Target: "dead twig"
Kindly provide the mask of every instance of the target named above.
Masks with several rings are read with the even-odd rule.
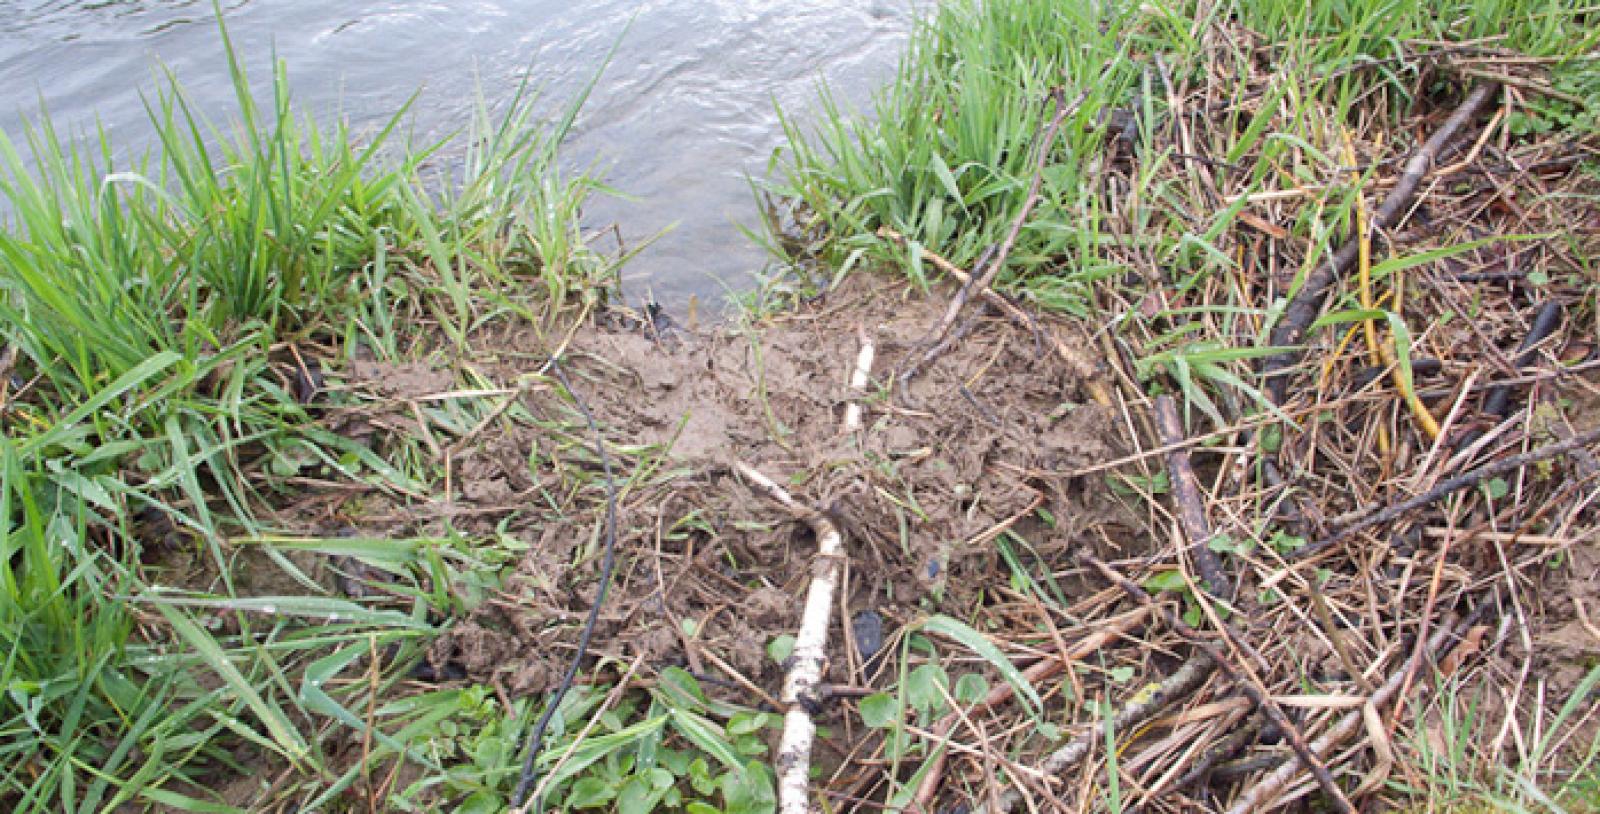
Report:
[[[1131,629],[1145,620],[1150,613],[1146,608],[1096,626],[1091,633],[1069,649],[1059,658],[1046,658],[1023,671],[1023,677],[1029,685],[1036,685],[1066,670],[1070,662],[1081,660],[1128,633]],[[935,763],[926,773],[915,794],[912,810],[928,810],[941,785],[948,752],[942,751],[932,759]],[[970,716],[979,714],[1006,702],[1014,693],[1013,686],[1007,681],[992,687],[987,696],[965,714]],[[948,734],[960,720],[961,713],[953,712],[948,714],[933,727],[933,734],[942,738]],[[1060,771],[1046,765],[1041,767],[1043,774],[1054,774]],[[998,797],[1002,804],[1013,791],[1008,791]]]
[[[1073,350],[1049,327],[1040,327],[1035,319],[1010,299],[991,288],[986,287],[977,293],[988,303],[1019,325],[1042,332],[1057,355],[1077,377],[1083,379],[1091,397],[1103,407],[1110,408],[1115,404],[1099,373],[1082,352]],[[920,247],[921,257],[966,287],[972,284],[973,278],[968,272],[941,255],[925,247]],[[902,246],[911,245],[906,237],[885,225],[878,229],[877,234]]]
[[[1270,695],[1248,671],[1236,669],[1228,663],[1219,650],[1141,588],[1091,554],[1084,553],[1079,556],[1136,602],[1156,610],[1168,627],[1191,641],[1226,675],[1253,704],[1265,712],[1269,721],[1277,727],[1300,759],[1310,770],[1334,807],[1343,814],[1354,814],[1355,810],[1333,779],[1328,769],[1308,746],[1298,729]]]
[[[1491,478],[1517,470],[1528,465],[1579,450],[1600,440],[1600,427],[1533,450],[1505,458],[1440,482],[1426,492],[1373,513],[1348,525],[1329,536],[1303,546],[1289,554],[1289,559],[1304,559],[1316,555],[1341,542],[1357,532],[1391,521],[1415,509],[1435,502],[1457,491],[1477,485]]]
[[[1538,346],[1553,333],[1560,324],[1563,311],[1561,303],[1555,299],[1545,303],[1536,314],[1528,333],[1520,344],[1518,355],[1514,361],[1517,373],[1529,367],[1537,360]],[[1483,402],[1482,413],[1502,420],[1508,415],[1513,388],[1510,384],[1498,383],[1490,389]],[[1454,445],[1455,450],[1466,449],[1484,436],[1485,430],[1477,429],[1463,435]]]
[[[1124,732],[1150,719],[1174,702],[1196,691],[1215,670],[1216,664],[1207,654],[1201,653],[1191,658],[1163,680],[1152,690],[1140,693],[1128,702],[1106,723],[1115,731]],[[1104,726],[1083,733],[1046,757],[1039,767],[1049,777],[1061,774],[1080,764],[1104,738]],[[1013,809],[1020,800],[1020,795],[1014,790],[1009,790],[1000,796],[1000,807],[978,809],[977,814],[1003,814]]]
[[[1264,713],[1258,709],[1219,741],[1215,743],[1196,760],[1183,775],[1167,786],[1154,788],[1141,811],[1150,809],[1150,804],[1164,795],[1182,790],[1206,777],[1222,762],[1230,759],[1252,744],[1261,736],[1266,720]]]
[[[927,359],[952,328],[971,294],[987,290],[1003,268],[1028,218],[1041,199],[1044,170],[1057,135],[1066,118],[1078,110],[1094,86],[1090,85],[1083,90],[1073,102],[1067,103],[1060,89],[1053,90],[1050,95],[1055,104],[1054,113],[1046,126],[1034,162],[1034,171],[1026,198],[995,255],[983,272],[961,287],[953,298],[940,322],[923,344],[926,349],[907,364],[900,378],[910,378]]]
[[[1360,240],[1347,241],[1327,262],[1310,273],[1270,334],[1270,344],[1284,350],[1264,358],[1260,371],[1266,379],[1268,392],[1275,404],[1283,402],[1287,394],[1289,369],[1297,362],[1299,355],[1297,347],[1316,318],[1331,287],[1357,259],[1360,248]],[[1395,224],[1409,205],[1422,181],[1433,168],[1443,147],[1491,101],[1500,86],[1494,83],[1484,83],[1475,87],[1446,121],[1407,161],[1403,174],[1372,218],[1371,227],[1375,230],[1387,229]]]
[[[1167,394],[1156,398],[1154,405],[1155,420],[1161,445],[1172,448],[1166,453],[1173,498],[1177,506],[1179,519],[1189,543],[1189,552],[1210,593],[1226,602],[1233,600],[1233,588],[1220,558],[1209,546],[1212,536],[1198,482],[1189,460],[1187,447],[1182,445],[1185,433],[1174,400]]]

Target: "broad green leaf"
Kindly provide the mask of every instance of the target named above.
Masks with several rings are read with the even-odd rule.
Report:
[[[703,757],[696,757],[688,764],[687,776],[693,789],[701,795],[709,795],[715,792],[717,785],[716,779],[710,772],[708,764]]]
[[[989,693],[989,683],[983,675],[976,673],[968,673],[958,677],[953,690],[953,695],[956,700],[964,704],[975,704],[981,702]]]
[[[1510,488],[1507,482],[1501,478],[1492,478],[1485,483],[1485,490],[1489,497],[1497,500],[1505,497],[1509,493]]]
[[[1146,578],[1143,583],[1143,587],[1152,593],[1173,591],[1181,592],[1189,589],[1182,573],[1176,569],[1172,569],[1157,572]]]
[[[567,806],[578,809],[595,808],[605,805],[617,797],[617,789],[610,783],[599,777],[591,775],[580,778],[573,783],[565,801]]]
[[[710,720],[682,708],[673,708],[668,715],[674,728],[698,748],[731,769],[737,770],[742,764],[741,758],[723,733],[722,728]]]
[[[655,809],[673,786],[674,778],[670,773],[662,769],[653,769],[630,777],[622,786],[617,796],[616,811],[620,814],[647,814]]]
[[[731,771],[723,775],[721,783],[726,814],[770,814],[776,810],[776,800],[772,775],[765,765],[759,761],[750,761],[740,770]]]
[[[792,654],[796,639],[792,634],[783,634],[772,639],[767,646],[767,653],[774,662],[781,664],[787,660]]]
[[[757,733],[764,728],[775,724],[777,719],[774,714],[762,712],[742,711],[730,717],[726,728],[729,735],[745,735]]]
[[[886,693],[876,693],[862,698],[857,705],[864,725],[870,728],[879,729],[886,728],[898,722],[900,713],[897,700],[893,695]]]
[[[498,814],[506,810],[507,806],[505,801],[495,794],[486,790],[479,790],[471,795],[455,810],[455,814]]]
[[[679,667],[668,667],[661,672],[656,689],[672,708],[681,708],[696,712],[704,712],[707,706],[704,692],[693,675]]]
[[[948,691],[949,681],[947,673],[941,666],[931,663],[920,665],[906,677],[905,692],[908,701],[913,708],[921,712],[936,711],[942,710],[946,705],[945,695]]]

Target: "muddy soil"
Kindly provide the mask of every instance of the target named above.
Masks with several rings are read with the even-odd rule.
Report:
[[[991,541],[1023,520],[1044,566],[1064,564],[1073,545],[1137,544],[1131,519],[1099,482],[1057,475],[1123,454],[1113,416],[1089,400],[1080,381],[1035,332],[1057,329],[979,317],[965,338],[908,381],[891,406],[886,393],[906,359],[921,352],[945,305],[899,285],[862,276],[798,312],[757,327],[701,333],[643,328],[629,320],[606,320],[574,337],[565,369],[613,446],[650,446],[654,473],[635,473],[619,506],[619,566],[595,639],[595,655],[661,667],[678,664],[733,688],[738,701],[759,707],[777,695],[783,669],[765,653],[771,639],[795,632],[816,546],[806,525],[733,475],[734,461],[752,465],[834,519],[846,533],[850,560],[834,637],[830,681],[844,687],[872,684],[864,668],[881,644],[868,630],[877,619],[891,642],[895,628],[934,611],[965,618],[1009,579]],[[592,600],[599,565],[596,511],[561,519],[518,518],[513,528],[534,543],[504,593],[437,642],[433,660],[519,695],[548,689],[569,657],[576,626]],[[541,487],[529,481],[526,450],[582,458],[593,471],[594,457],[576,436],[556,446],[531,428],[524,436],[493,439],[456,460],[457,503],[513,505]],[[840,435],[849,375],[865,331],[879,348],[859,441]],[[497,518],[456,513],[455,523],[492,525]],[[1032,519],[1041,508],[1057,521],[1049,528]],[[536,409],[562,409],[546,394]]]
[[[971,620],[983,609],[1017,600],[995,541],[1003,532],[1021,536],[1033,574],[1053,574],[1074,600],[1106,589],[1103,583],[1079,581],[1072,559],[1082,549],[1116,560],[1172,551],[1143,497],[1118,495],[1103,472],[1074,474],[1128,456],[1141,430],[1091,397],[1095,363],[1066,363],[1052,351],[1054,339],[1086,349],[1082,325],[1060,322],[1019,325],[970,305],[961,338],[905,382],[900,377],[944,312],[950,291],[923,294],[900,282],[858,274],[820,300],[756,325],[703,332],[654,323],[622,310],[595,316],[572,335],[562,367],[605,437],[619,487],[617,567],[586,664],[606,680],[637,660],[644,676],[672,665],[685,667],[720,699],[756,708],[773,708],[784,670],[766,651],[771,640],[796,631],[817,545],[807,525],[734,474],[735,461],[753,466],[835,521],[844,530],[849,559],[831,634],[827,682],[848,696],[890,686],[898,631],[934,612]],[[584,418],[550,381],[539,344],[522,328],[478,346],[510,349],[470,361],[510,395],[495,419],[461,436],[437,438],[445,471],[435,496],[313,489],[284,515],[315,534],[411,535],[445,532],[504,536],[528,546],[502,587],[435,642],[415,678],[426,684],[466,681],[490,685],[505,699],[537,695],[559,682],[594,598],[601,563],[604,480]],[[1560,552],[1569,561],[1545,574],[1542,607],[1524,609],[1538,640],[1493,653],[1502,678],[1536,669],[1564,699],[1600,652],[1590,618],[1600,617],[1600,543],[1587,539]],[[335,386],[371,395],[364,409],[326,415],[327,426],[383,447],[396,441],[425,446],[428,432],[414,406],[461,384],[460,369],[364,362],[331,374]],[[864,334],[878,347],[860,435],[841,432],[849,374]],[[817,763],[837,767],[865,736],[838,706],[824,712],[836,735],[818,743]],[[1264,626],[1251,634],[1272,646],[1305,639],[1289,649],[1312,663],[1335,662],[1314,636]],[[345,593],[359,593],[363,576],[332,562]],[[1158,675],[1171,664],[1142,662],[1141,674]]]

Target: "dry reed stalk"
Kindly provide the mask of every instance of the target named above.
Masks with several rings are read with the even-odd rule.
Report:
[[[1158,604],[1146,592],[1096,557],[1086,553],[1080,557],[1136,602],[1155,609],[1169,627],[1191,640],[1212,663],[1235,683],[1240,691],[1262,710],[1290,744],[1299,758],[1309,769],[1336,809],[1344,814],[1353,814],[1355,810],[1333,779],[1328,769],[1308,746],[1303,737],[1278,704],[1249,670],[1233,667],[1214,646],[1203,638],[1168,609]]]
[[[1304,769],[1297,761],[1287,761],[1248,789],[1235,799],[1227,814],[1250,814],[1266,810]],[[1333,727],[1311,742],[1310,749],[1316,755],[1328,755],[1335,748],[1352,737],[1365,726],[1365,710],[1359,709],[1348,713]],[[1398,694],[1412,668],[1413,659],[1409,659],[1385,681],[1369,699],[1370,706],[1380,707],[1385,705]],[[1448,654],[1459,640],[1458,627],[1441,627],[1427,642],[1427,649],[1442,656]]]
[[[1023,671],[1023,677],[1030,685],[1047,680],[1067,669],[1070,662],[1081,660],[1127,634],[1133,628],[1144,621],[1149,614],[1148,609],[1138,609],[1094,628],[1088,635],[1057,658],[1046,658]],[[947,752],[942,752],[934,759],[934,764],[924,776],[913,799],[913,810],[929,807],[940,787],[947,759]],[[1009,700],[1014,693],[1014,687],[1008,682],[993,687],[981,701],[965,714],[971,716],[991,709]],[[961,713],[953,712],[948,714],[935,725],[933,732],[940,737],[946,737],[961,719]],[[1040,772],[1047,775],[1060,773],[1044,765]],[[1016,792],[1008,790],[998,797],[1002,801]]]

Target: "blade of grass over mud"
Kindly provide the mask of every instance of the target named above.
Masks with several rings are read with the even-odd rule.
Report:
[[[258,718],[266,727],[276,748],[293,764],[298,764],[309,756],[308,745],[281,709],[267,701],[257,690],[254,682],[244,676],[212,636],[197,625],[190,617],[158,599],[152,602],[175,632],[205,663]]]
[[[1010,684],[1018,696],[1023,700],[1030,715],[1037,721],[1043,722],[1043,702],[1033,686],[1000,650],[989,639],[965,623],[945,615],[935,615],[925,620],[921,626],[924,631],[949,638],[981,656]]]

